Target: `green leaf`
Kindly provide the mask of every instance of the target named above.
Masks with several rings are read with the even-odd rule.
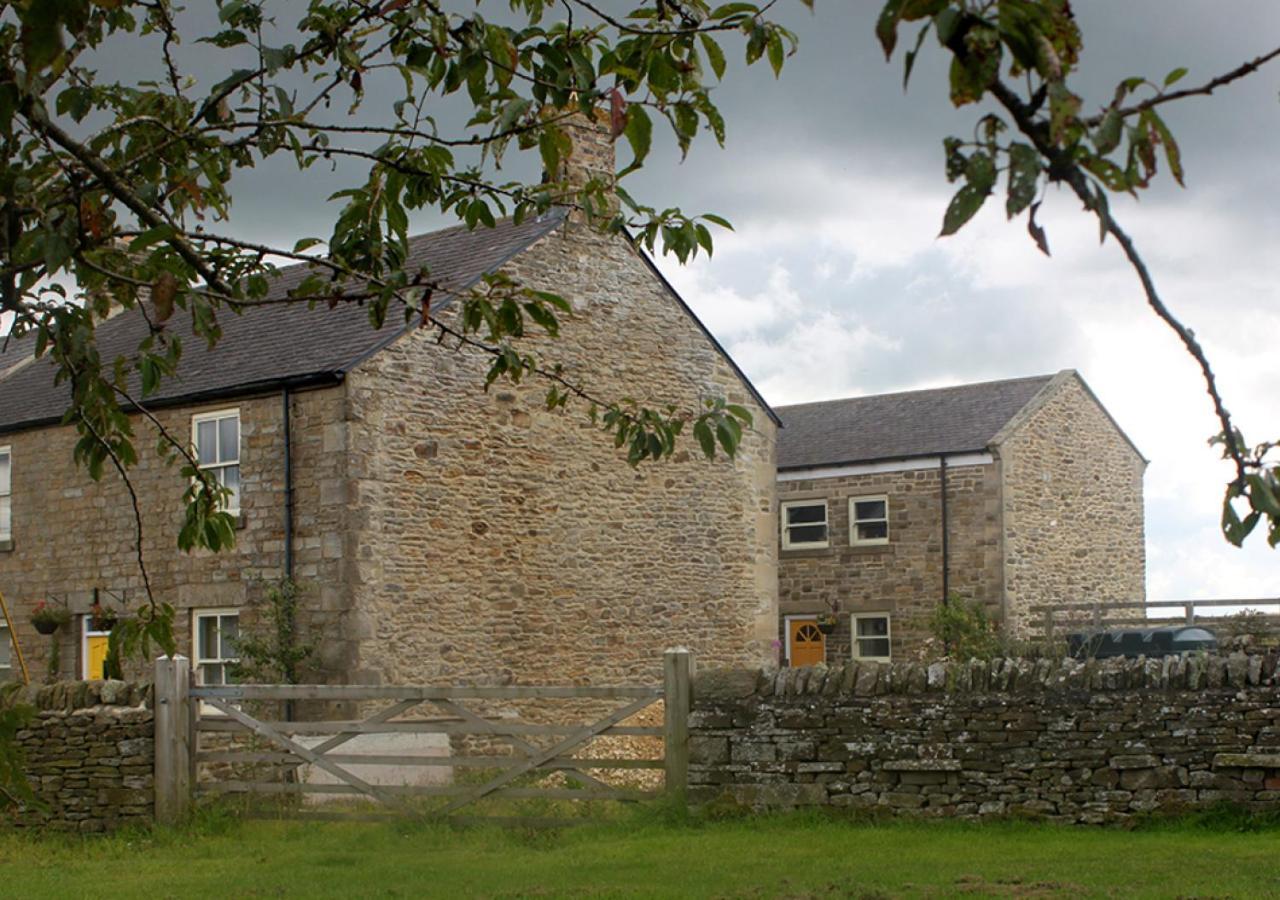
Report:
[[[890,59],[897,43],[897,30],[901,17],[904,0],[888,0],[882,9],[875,28],[876,35],[884,52],[886,60]]]
[[[908,89],[909,81],[917,57],[927,34],[930,29],[931,25],[925,25],[920,31],[917,37],[914,47],[905,54],[904,64],[903,85],[904,92]]]
[[[1184,77],[1188,72],[1187,67],[1178,67],[1169,72],[1165,78],[1163,83],[1164,87],[1170,87]]]
[[[1184,176],[1178,144],[1158,113],[1153,109],[1145,110],[1143,116],[1155,130],[1165,151],[1165,156],[1170,168],[1171,173],[1179,185],[1185,187]]]
[[[38,73],[53,63],[63,51],[59,4],[52,2],[34,2],[21,13],[22,22],[20,38],[23,60],[28,70],[29,76]]]
[[[700,36],[701,43],[706,54],[712,70],[718,80],[722,80],[726,69],[726,60],[723,51],[713,37],[703,32]]]
[[[1040,163],[1037,151],[1029,145],[1015,141],[1009,148],[1009,161],[1006,209],[1007,216],[1010,220],[1028,207],[1035,197],[1040,173]]]
[[[775,31],[771,35],[767,43],[767,53],[769,62],[776,79],[779,76],[784,63],[785,50],[781,36]]]
[[[706,419],[701,417],[696,423],[694,427],[694,434],[701,447],[704,456],[709,459],[713,459],[716,452],[716,442],[715,437]]]
[[[1097,151],[1104,155],[1110,153],[1119,145],[1122,135],[1123,120],[1117,108],[1113,107],[1106,112],[1091,138]]]
[[[640,168],[650,151],[653,128],[652,121],[644,107],[639,104],[631,104],[627,111],[627,121],[624,133],[633,152],[634,160],[624,173]]]
[[[1044,255],[1050,256],[1049,246],[1047,240],[1047,235],[1043,227],[1037,224],[1035,217],[1040,205],[1038,202],[1031,205],[1029,210],[1028,225],[1028,232],[1037,246]]]
[[[320,244],[324,243],[322,239],[311,237],[298,240],[295,244],[294,249],[294,253],[301,253],[310,248]]]

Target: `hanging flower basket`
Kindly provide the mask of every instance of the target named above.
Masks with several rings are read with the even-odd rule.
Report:
[[[70,622],[70,612],[64,607],[51,605],[46,601],[39,601],[33,609],[30,619],[37,632],[43,635],[52,635],[62,626]]]
[[[839,621],[835,615],[820,615],[817,619],[817,626],[821,634],[828,635],[834,632]]]
[[[110,632],[119,618],[116,613],[101,606],[101,604],[95,603],[89,610],[89,622],[90,630],[100,632]]]

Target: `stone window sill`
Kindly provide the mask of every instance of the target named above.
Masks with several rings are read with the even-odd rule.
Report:
[[[835,551],[830,547],[824,548],[800,549],[790,549],[782,548],[780,551],[782,558],[820,558],[833,556]]]

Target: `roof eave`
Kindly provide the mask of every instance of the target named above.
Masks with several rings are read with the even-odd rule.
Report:
[[[765,412],[778,428],[784,427],[781,419],[771,406],[763,397],[733,358],[687,303],[629,232],[623,231],[623,235],[643,262],[668,292],[672,296],[727,363],[757,403]]]
[[[146,403],[146,409],[154,410],[194,405],[236,398],[249,398],[287,389],[295,390],[335,386],[343,381],[344,375],[341,371],[327,370],[325,371],[284,377],[161,398]],[[10,434],[64,424],[65,415],[49,416],[0,425],[0,435]],[[121,409],[127,413],[138,412],[138,407],[132,404],[122,404]]]
[[[990,446],[939,450],[909,454],[897,454],[829,461],[814,462],[777,466],[778,472],[811,469],[834,468],[839,467],[898,461],[905,461],[961,455],[965,454],[990,452]]]

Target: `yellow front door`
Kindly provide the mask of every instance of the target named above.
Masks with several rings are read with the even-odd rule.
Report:
[[[818,628],[816,619],[788,619],[789,662],[792,667],[807,666],[825,662],[825,636]]]
[[[108,647],[109,635],[104,633],[87,633],[85,639],[84,677],[88,680],[99,680],[105,677],[104,670]]]

